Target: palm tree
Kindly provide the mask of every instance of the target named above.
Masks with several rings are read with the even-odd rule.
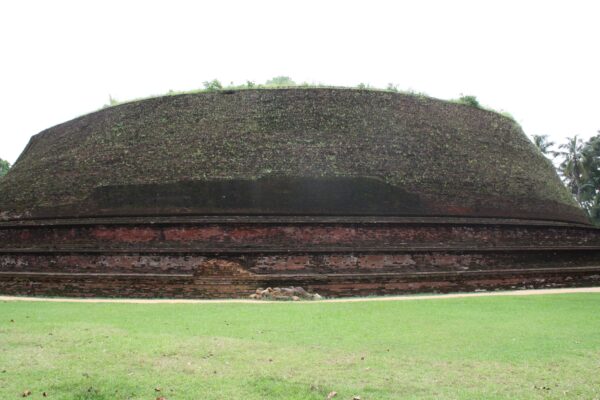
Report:
[[[533,141],[536,146],[544,155],[548,156],[557,157],[558,153],[550,149],[555,143],[549,140],[547,135],[532,135]]]
[[[559,148],[564,150],[557,153],[564,159],[559,166],[559,170],[565,179],[567,185],[575,197],[578,203],[582,205],[582,193],[585,185],[589,178],[589,172],[586,167],[590,164],[587,159],[582,140],[576,136],[567,139],[567,143],[559,145]]]
[[[598,135],[594,136],[584,143],[576,135],[571,138],[567,138],[567,142],[559,146],[560,151],[556,154],[561,156],[561,162],[558,169],[564,182],[580,205],[587,213],[593,223],[600,226],[600,131]]]

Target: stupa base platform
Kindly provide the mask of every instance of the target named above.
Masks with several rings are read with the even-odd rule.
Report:
[[[247,297],[259,287],[301,286],[307,290],[334,297],[380,295],[427,292],[458,292],[555,287],[600,286],[600,231],[589,226],[570,223],[480,218],[321,217],[230,217],[116,218],[0,222],[0,294],[46,296],[160,298],[224,298]]]
[[[0,278],[0,292],[5,295],[75,297],[178,298],[246,298],[258,288],[299,286],[328,297],[339,297],[385,295],[416,293],[441,293],[544,288],[600,286],[600,267],[563,270],[546,269],[515,271],[496,271],[492,273],[442,273],[402,274],[306,275],[255,276],[250,278],[222,277],[196,279],[193,275],[173,274],[85,274],[37,273],[1,273]]]

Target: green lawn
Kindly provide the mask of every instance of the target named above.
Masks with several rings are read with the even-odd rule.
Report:
[[[338,391],[337,399],[348,399],[360,394],[361,399],[460,398],[476,399],[487,398],[517,399],[532,398],[600,398],[600,294],[563,294],[555,295],[344,303],[212,304],[121,304],[0,302],[0,399],[18,399],[26,389],[33,391],[29,398],[41,399],[44,390],[50,399],[155,399],[161,395],[168,399],[324,399],[330,391]]]

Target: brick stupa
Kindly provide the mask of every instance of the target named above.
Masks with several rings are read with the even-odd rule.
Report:
[[[551,163],[532,144],[513,120],[491,111],[420,96],[380,91],[321,88],[224,91],[170,96],[127,103],[85,115],[36,134],[8,174],[0,180],[0,290],[1,294],[65,296],[212,298],[247,296],[260,286],[297,286],[329,296],[340,296],[589,285],[600,284],[600,235],[561,183]]]

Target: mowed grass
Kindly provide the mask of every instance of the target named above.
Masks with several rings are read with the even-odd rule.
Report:
[[[341,303],[213,304],[147,304],[0,302],[0,399],[18,399],[25,390],[31,390],[31,398],[39,399],[45,391],[50,399],[104,400],[109,399],[155,399],[163,395],[166,399],[324,399],[330,391],[339,392],[335,399],[350,399],[357,394],[363,399],[455,399],[600,398],[600,294],[563,294],[554,295]]]

